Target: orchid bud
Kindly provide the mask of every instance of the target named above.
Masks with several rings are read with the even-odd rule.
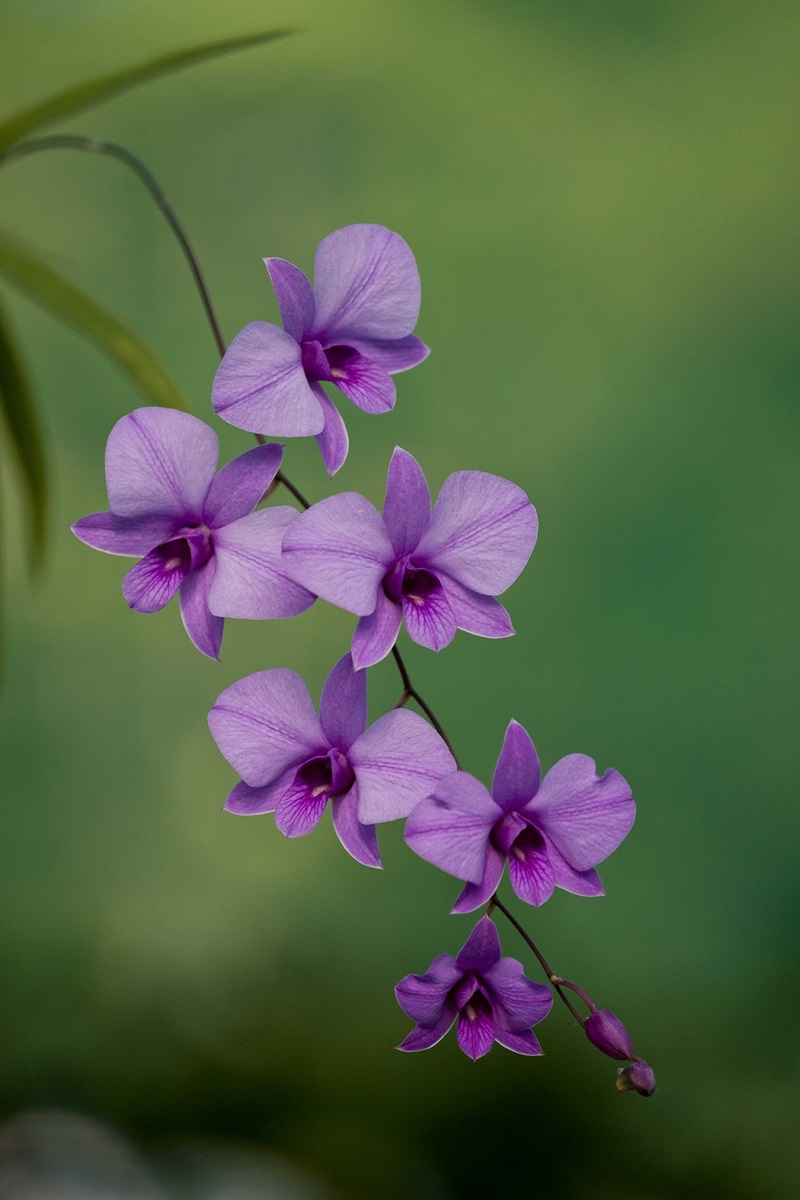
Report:
[[[633,1090],[646,1097],[651,1096],[657,1087],[653,1070],[646,1062],[639,1060],[619,1069],[615,1087],[621,1092]]]
[[[595,1010],[586,1020],[584,1026],[587,1037],[598,1049],[609,1057],[621,1060],[631,1060],[634,1056],[631,1039],[621,1021],[610,1010]]]

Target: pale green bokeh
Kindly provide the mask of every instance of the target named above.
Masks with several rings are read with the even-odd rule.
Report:
[[[409,648],[413,678],[441,716],[468,769],[487,779],[511,715],[530,728],[545,764],[579,749],[630,778],[640,808],[633,834],[602,871],[609,897],[592,903],[562,894],[527,920],[556,967],[617,1011],[659,1076],[653,1101],[613,1093],[614,1065],[593,1052],[560,1010],[541,1029],[547,1057],[529,1062],[499,1050],[475,1067],[449,1042],[426,1056],[393,1052],[409,1025],[391,997],[394,981],[465,940],[471,921],[446,916],[459,885],[408,854],[397,827],[383,831],[387,871],[368,872],[346,858],[329,829],[286,843],[269,819],[239,820],[219,812],[233,776],[206,732],[205,713],[222,687],[256,668],[291,665],[316,693],[353,629],[351,617],[320,604],[293,623],[228,623],[221,666],[194,653],[172,607],[156,618],[130,615],[118,591],[123,562],[91,552],[65,532],[71,520],[105,505],[101,457],[110,425],[141,400],[95,351],[15,297],[12,311],[44,406],[53,489],[49,567],[38,585],[25,577],[18,514],[5,481],[7,659],[3,699],[2,1017],[6,1044],[0,1088],[4,1110],[53,1103],[88,1111],[142,1136],[191,1132],[254,1139],[310,1164],[349,1197],[524,1197],[549,1186],[567,1197],[780,1197],[796,1193],[797,1015],[796,597],[798,306],[797,5],[733,2],[314,2],[54,4],[10,3],[1,18],[0,112],[11,112],[56,88],[178,45],[276,24],[303,27],[296,37],[156,83],[70,121],[68,129],[118,140],[143,157],[168,191],[201,256],[226,332],[278,313],[260,258],[275,253],[309,269],[318,239],[347,222],[376,220],[402,232],[417,254],[425,295],[419,332],[434,349],[429,362],[399,379],[399,406],[389,417],[367,418],[347,407],[352,453],[335,486],[380,500],[389,453],[396,442],[418,455],[435,487],[452,470],[480,466],[524,485],[540,511],[541,535],[529,568],[506,597],[519,636],[498,644],[462,636],[441,656]],[[126,319],[157,351],[207,419],[215,350],[180,254],[138,182],[112,162],[53,153],[0,174],[1,225],[49,251],[56,266]],[[314,498],[328,486],[314,446],[290,442],[286,470]],[[396,701],[400,683],[390,662],[371,673],[373,715]],[[226,454],[247,448],[247,435],[222,429]],[[509,929],[506,952],[525,956]]]

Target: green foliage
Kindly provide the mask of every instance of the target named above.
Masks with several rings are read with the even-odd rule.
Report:
[[[41,431],[32,392],[23,363],[15,345],[6,314],[0,306],[0,406],[9,442],[16,458],[25,489],[30,518],[33,554],[37,559],[41,557],[44,545],[46,502],[46,473]]]

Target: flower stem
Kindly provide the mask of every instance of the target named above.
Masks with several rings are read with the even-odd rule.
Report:
[[[563,990],[561,984],[561,977],[554,973],[548,962],[533,940],[520,923],[499,899],[495,893],[489,903],[487,913],[490,914],[493,908],[499,909],[520,935],[534,954],[559,997],[576,1020],[583,1026],[584,1020],[577,1011]]]

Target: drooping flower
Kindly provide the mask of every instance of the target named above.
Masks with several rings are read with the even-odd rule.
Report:
[[[598,778],[594,761],[583,754],[571,754],[557,762],[540,782],[540,763],[532,741],[524,728],[514,720],[509,724],[494,774],[491,794],[476,778],[461,770],[441,780],[433,791],[416,806],[406,823],[405,838],[416,854],[467,883],[452,909],[454,913],[470,912],[488,901],[498,886],[507,860],[512,887],[521,900],[537,906],[548,900],[556,886],[582,896],[603,895],[603,888],[595,867],[619,846],[634,822],[635,806],[628,783],[612,768]]]
[[[400,1008],[418,1024],[397,1049],[415,1052],[430,1048],[442,1039],[457,1019],[457,1038],[461,1050],[475,1061],[487,1053],[495,1041],[518,1054],[542,1055],[541,1046],[531,1027],[546,1018],[553,1003],[550,987],[533,982],[524,975],[522,964],[510,957],[502,957],[498,934],[490,917],[484,915],[455,959],[446,953],[437,957],[424,975],[407,975],[396,987],[395,992]]]
[[[425,476],[413,456],[397,447],[390,462],[383,516],[358,493],[340,493],[314,505],[288,530],[283,542],[284,566],[294,579],[318,595],[360,617],[351,646],[356,667],[373,666],[391,651],[403,620],[413,641],[438,651],[452,641],[458,628],[489,638],[509,637],[514,631],[505,608],[494,598],[517,580],[533,549],[537,534],[537,513],[522,489],[505,479],[480,471],[461,471],[446,478],[433,509]]]
[[[396,388],[390,375],[414,367],[428,355],[428,348],[412,334],[420,309],[420,280],[414,256],[403,238],[381,225],[357,224],[334,231],[319,244],[315,257],[314,288],[300,268],[280,258],[265,259],[280,307],[283,329],[261,320],[246,325],[230,345],[216,373],[211,400],[218,415],[238,428],[271,436],[288,437],[315,435],[328,473],[332,477],[347,459],[348,437],[344,422],[321,385],[330,382],[365,413],[382,413],[394,408]]]
[[[280,547],[283,534],[299,513],[289,506],[253,511],[276,476],[284,450],[278,445],[261,445],[246,452],[216,473],[219,449],[217,434],[198,418],[172,408],[141,408],[117,421],[108,439],[105,464],[110,511],[96,513],[79,520],[70,528],[81,541],[104,552],[141,558],[125,576],[121,588],[130,607],[139,612],[158,612],[179,590],[182,621],[191,640],[204,655],[218,658],[225,617],[254,619],[285,618],[307,610],[316,597],[287,576],[282,566]]]
[[[318,717],[301,676],[288,669],[276,668],[257,672],[233,684],[221,694],[208,717],[211,732],[221,752],[242,777],[224,805],[227,810],[244,816],[274,812],[277,827],[288,837],[299,837],[314,830],[330,801],[334,829],[346,851],[366,866],[380,867],[375,825],[407,816],[419,799],[444,775],[454,770],[454,760],[438,733],[418,715],[399,708],[389,712],[367,727],[366,670],[355,671],[349,653],[336,664],[323,688]]]

